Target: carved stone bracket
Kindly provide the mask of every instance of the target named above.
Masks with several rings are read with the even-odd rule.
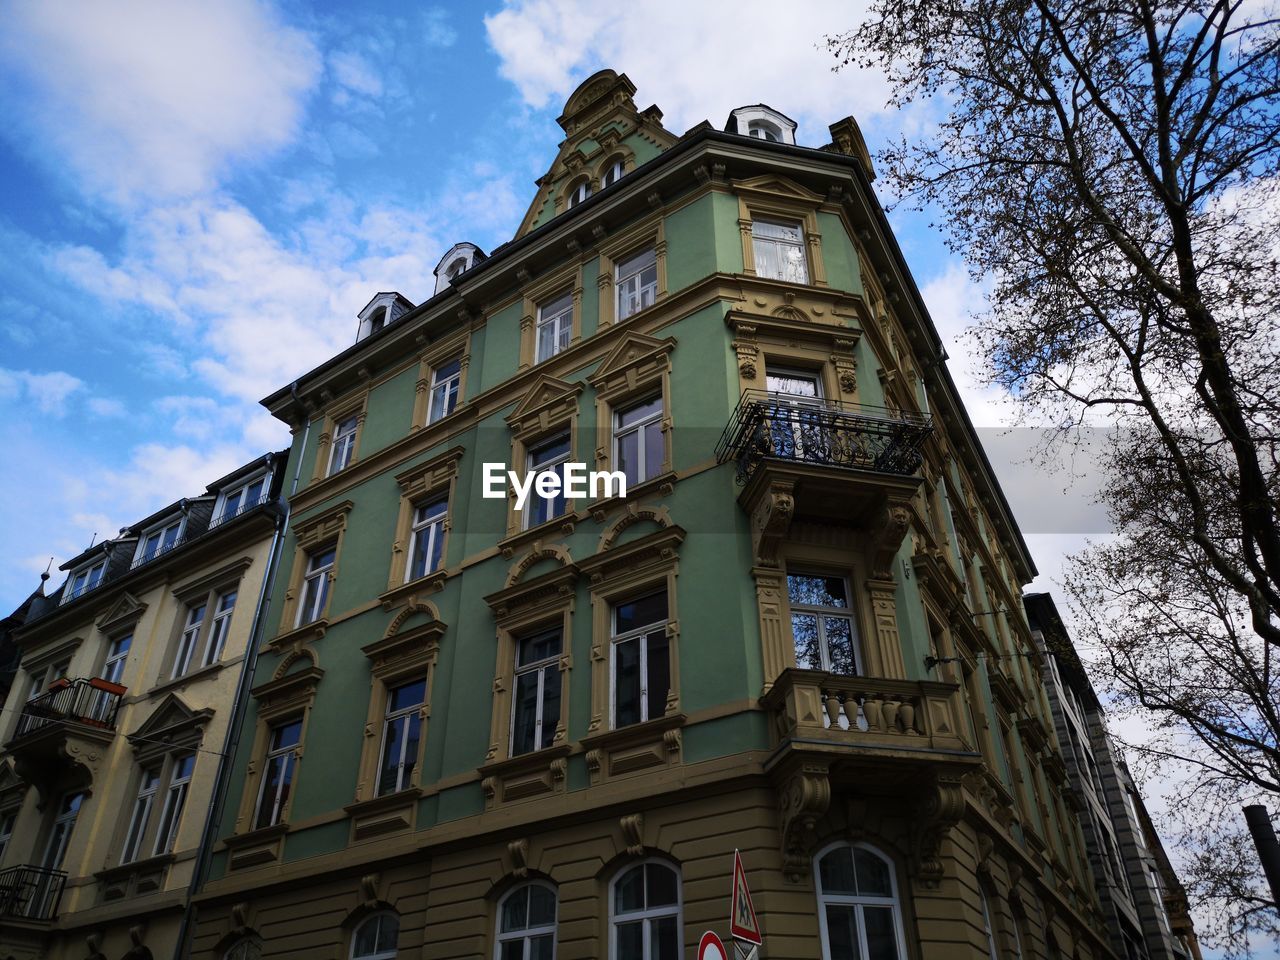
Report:
[[[785,539],[789,530],[795,509],[794,494],[794,483],[780,481],[772,484],[762,497],[752,513],[751,521],[754,553],[757,563],[771,567],[777,565],[777,552],[780,545]]]
[[[962,781],[960,777],[938,775],[917,804],[918,824],[916,838],[915,874],[926,887],[937,888],[944,872],[940,855],[942,844],[963,815],[964,801]]]
[[[527,838],[520,838],[507,843],[507,849],[511,862],[511,872],[514,877],[521,879],[527,877],[529,868],[528,861],[529,842]]]
[[[890,502],[881,513],[872,531],[873,550],[872,555],[872,577],[878,579],[893,580],[893,563],[909,526],[911,512],[908,505]]]
[[[643,814],[636,813],[625,815],[619,821],[626,847],[626,852],[631,856],[639,857],[644,853],[643,834]]]
[[[789,882],[799,883],[808,875],[810,867],[809,855],[815,838],[817,821],[827,812],[832,797],[827,765],[820,763],[805,763],[796,770],[782,787],[780,797],[780,813],[784,874]]]

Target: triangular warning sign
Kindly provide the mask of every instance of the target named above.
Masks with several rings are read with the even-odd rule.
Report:
[[[739,851],[735,850],[733,881],[731,900],[730,931],[733,938],[761,946],[762,940],[759,925],[752,901]]]

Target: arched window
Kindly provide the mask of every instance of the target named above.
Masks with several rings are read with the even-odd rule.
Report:
[[[262,954],[261,941],[256,936],[246,935],[233,942],[223,955],[223,960],[260,960]]]
[[[467,268],[467,263],[465,258],[459,258],[452,263],[446,270],[446,277],[451,280],[461,275]]]
[[[399,928],[399,918],[395,913],[383,912],[370,916],[360,923],[353,934],[351,944],[351,960],[391,960],[396,957]]]
[[[754,138],[763,139],[768,141],[777,142],[781,141],[781,131],[777,126],[767,121],[759,120],[755,120],[748,123],[748,135]]]
[[[979,890],[984,930],[987,942],[989,960],[1000,960],[1000,956],[996,942],[990,906],[986,890],[980,886]]]
[[[863,843],[852,844],[841,842],[825,848],[815,859],[815,870],[821,921],[821,931],[824,960],[855,960],[859,958],[875,958],[879,960],[905,960],[905,948],[893,863],[876,849]]]
[[[608,165],[601,179],[602,187],[607,187],[618,181],[624,175],[625,169],[623,160],[620,158],[615,158]]]
[[[571,208],[586,200],[591,194],[591,190],[590,185],[587,181],[583,181],[575,186],[568,195],[567,203],[567,207]]]
[[[612,882],[610,900],[611,924],[611,960],[678,960],[682,955],[682,934],[680,877],[677,871],[662,861],[650,860],[625,868]]]
[[[557,910],[557,894],[551,886],[539,882],[532,882],[520,886],[509,892],[499,903],[496,954],[496,960],[554,960]]]

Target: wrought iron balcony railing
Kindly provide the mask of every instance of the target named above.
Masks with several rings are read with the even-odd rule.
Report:
[[[30,865],[20,865],[0,871],[0,917],[8,917],[34,921],[51,921],[55,919],[67,879],[67,872]]]
[[[14,736],[17,740],[48,726],[65,723],[73,723],[109,730],[114,729],[119,706],[126,688],[118,684],[99,678],[86,679],[65,679],[57,681],[48,692],[28,700],[22,709]]]
[[[743,393],[717,446],[718,461],[736,460],[738,483],[746,483],[763,461],[776,460],[909,476],[919,468],[923,443],[933,429],[929,415],[910,414],[890,409],[749,389]]]

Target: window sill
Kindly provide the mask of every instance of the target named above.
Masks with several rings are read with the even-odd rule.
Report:
[[[276,824],[225,838],[223,842],[229,852],[228,867],[230,871],[279,861],[285,835],[290,831],[287,819]]]
[[[682,747],[681,728],[687,719],[684,713],[671,713],[657,719],[593,735],[583,739],[588,776],[593,786],[621,777],[640,775],[648,776],[655,772],[654,768],[668,767],[680,762]]]
[[[687,719],[684,713],[678,712],[668,714],[655,719],[590,735],[581,741],[583,747],[588,750],[624,748],[662,736],[666,731],[675,729],[683,725]]]
[[[178,677],[158,683],[147,691],[148,696],[184,688],[187,684],[204,680],[214,676],[223,670],[226,665],[225,661],[220,660],[214,663],[189,672]]]
[[[383,609],[387,610],[405,601],[412,599],[415,595],[436,593],[443,589],[445,583],[450,575],[447,569],[441,568],[428,575],[401,584],[389,589],[377,597]]]
[[[608,514],[620,506],[625,505],[639,498],[655,494],[661,497],[668,497],[672,495],[678,476],[675,471],[666,471],[628,489],[626,497],[613,497],[597,501],[589,507],[592,519],[598,523],[604,522]],[[608,470],[608,466],[598,468]]]
[[[100,885],[100,895],[103,902],[119,900],[132,896],[152,893],[162,888],[165,873],[175,858],[171,852],[133,861],[100,871],[93,875]]]
[[[533,527],[528,528],[500,540],[497,545],[504,559],[510,559],[518,548],[538,540],[552,540],[572,534],[576,526],[584,517],[576,511],[572,511]]]
[[[356,842],[410,830],[414,823],[416,805],[423,792],[421,787],[415,786],[394,793],[353,802],[342,809],[350,817],[352,842]]]
[[[323,637],[329,624],[327,617],[323,617],[300,626],[278,634],[267,643],[271,648],[278,651],[295,643]]]
[[[478,770],[482,777],[481,786],[487,811],[493,809],[497,804],[546,796],[564,791],[567,774],[567,760],[572,748],[564,742],[549,747],[483,765]]]

